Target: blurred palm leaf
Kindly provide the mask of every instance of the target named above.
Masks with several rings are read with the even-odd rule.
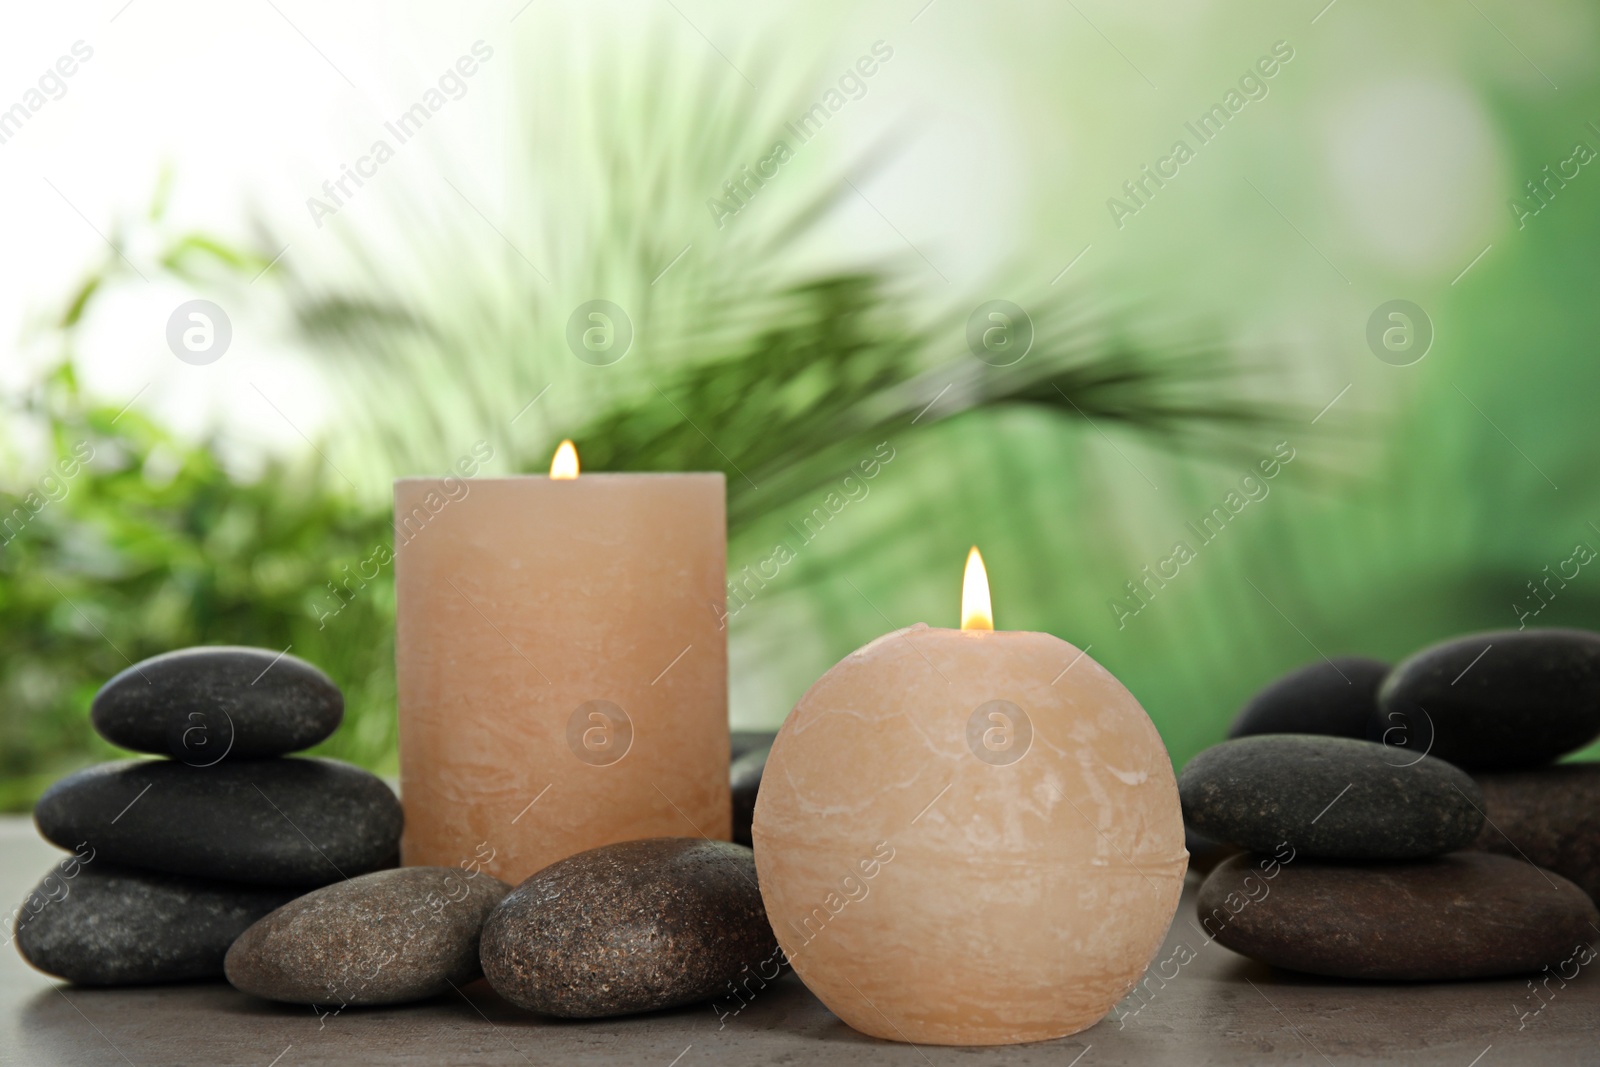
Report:
[[[730,91],[731,73],[719,65],[688,69],[654,49],[638,64],[607,65],[577,116],[541,84],[524,92],[527,154],[511,161],[514,199],[498,207],[480,199],[471,180],[446,178],[445,201],[458,210],[448,227],[434,222],[413,201],[399,200],[381,233],[407,235],[398,246],[368,227],[347,234],[353,270],[289,276],[289,290],[299,328],[346,389],[344,441],[363,469],[401,472],[443,469],[473,440],[487,435],[513,470],[541,471],[560,436],[577,438],[586,470],[724,470],[729,477],[729,519],[735,531],[828,480],[860,451],[862,442],[889,429],[922,428],[975,409],[1030,405],[1072,419],[1119,424],[1186,447],[1234,453],[1288,413],[1278,405],[1246,399],[1248,370],[1224,345],[1185,342],[1157,347],[1129,341],[1069,292],[1023,297],[1034,339],[1025,360],[1010,367],[990,367],[965,350],[965,319],[977,301],[956,300],[928,315],[906,264],[806,268],[833,207],[852,196],[879,154],[839,173],[798,155],[719,229],[705,201],[787,138],[780,116],[804,111],[803,83],[784,95]],[[593,367],[568,352],[565,332],[572,309],[595,297],[621,304],[635,328],[632,350],[615,366]]]

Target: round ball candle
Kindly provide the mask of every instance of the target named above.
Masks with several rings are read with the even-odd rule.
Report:
[[[1137,983],[1163,941],[1176,909],[1187,863],[1180,806],[1170,759],[1152,722],[1129,691],[1084,652],[1047,633],[993,631],[982,562],[975,547],[968,558],[961,630],[916,625],[886,635],[851,653],[814,684],[784,722],[768,758],[754,816],[753,836],[760,889],[780,946],[805,984],[848,1025],[875,1037],[917,1044],[988,1045],[1054,1039],[1095,1024]]]
[[[722,473],[579,473],[576,451],[565,442],[548,477],[405,479],[395,482],[397,633],[400,780],[405,819],[400,858],[405,866],[471,866],[514,884],[569,855],[616,841],[662,836],[731,838],[726,632],[721,621],[725,587],[725,485]]]

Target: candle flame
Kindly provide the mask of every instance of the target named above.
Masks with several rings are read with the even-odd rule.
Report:
[[[972,546],[967,559],[963,581],[961,608],[961,630],[994,630],[990,591],[985,567],[977,546]]]
[[[555,453],[550,468],[550,478],[558,480],[569,480],[576,479],[579,474],[579,459],[572,440],[568,439],[562,441]]]

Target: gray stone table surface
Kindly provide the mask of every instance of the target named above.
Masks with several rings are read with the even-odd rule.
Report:
[[[320,1018],[311,1011],[246,998],[223,983],[105,990],[68,987],[30,969],[9,946],[0,956],[0,1065],[242,1065],[266,1067],[331,1064],[606,1065],[689,1067],[712,1064],[902,1064],[911,1067],[999,1064],[1105,1067],[1135,1064],[1163,1065],[1400,1063],[1457,1067],[1600,1064],[1600,966],[1587,966],[1523,1025],[1518,1016],[1536,1006],[1524,978],[1427,985],[1353,983],[1300,976],[1262,966],[1202,939],[1193,926],[1193,877],[1159,961],[1173,958],[1180,940],[1196,954],[1135,1013],[1110,1017],[1076,1037],[1032,1045],[973,1049],[893,1044],[864,1037],[844,1026],[791,975],[772,984],[738,1015],[721,1021],[709,1005],[619,1020],[561,1022],[520,1014],[478,981],[438,1000],[402,1008],[352,1009]],[[28,819],[0,817],[0,897],[8,914],[60,853],[38,839]]]

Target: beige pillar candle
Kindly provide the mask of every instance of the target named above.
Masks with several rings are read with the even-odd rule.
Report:
[[[476,865],[513,884],[571,854],[603,844],[650,836],[731,837],[726,633],[720,621],[725,593],[725,482],[721,473],[578,475],[575,453],[568,467],[543,476],[486,479],[410,478],[395,482],[398,699],[401,790],[406,822],[401,851],[404,865]],[[557,458],[569,460],[570,442]]]
[[[1133,988],[1163,941],[1179,900],[1187,858],[1174,772],[1156,729],[1129,691],[1088,655],[1047,633],[993,631],[986,582],[975,550],[969,558],[961,630],[917,625],[881,637],[847,656],[810,688],[782,726],[766,764],[752,828],[760,889],[778,941],[804,983],[848,1025],[879,1038],[917,1043],[983,1045],[1044,1040],[1074,1033],[1094,1024]]]

